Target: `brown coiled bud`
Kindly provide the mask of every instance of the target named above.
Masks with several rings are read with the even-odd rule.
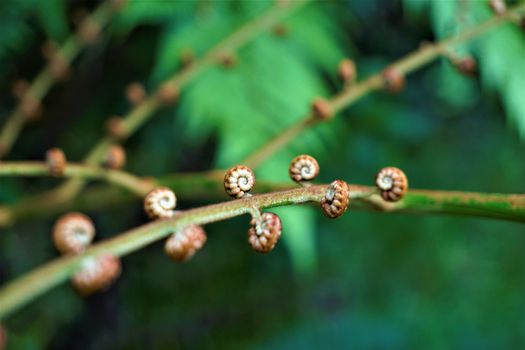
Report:
[[[108,134],[111,138],[118,140],[123,138],[126,136],[126,132],[123,118],[116,116],[111,116],[107,121],[105,126]]]
[[[237,198],[241,198],[246,195],[253,187],[255,183],[255,176],[252,170],[248,167],[241,165],[237,165],[227,170],[224,179],[224,186],[226,193],[232,197]]]
[[[144,101],[146,94],[145,90],[142,84],[141,84],[137,82],[133,82],[135,83],[130,83],[126,88],[126,96],[130,103],[135,106],[139,104]]]
[[[157,92],[157,96],[160,102],[165,105],[171,105],[176,103],[178,99],[179,95],[179,89],[172,83],[167,82],[169,83],[164,83],[159,89]]]
[[[53,228],[53,241],[56,248],[61,254],[78,254],[85,250],[91,243],[95,235],[95,228],[91,219],[84,214],[75,212],[62,215],[56,222]]]
[[[122,169],[126,162],[126,153],[123,147],[117,144],[113,144],[108,148],[104,162],[107,167],[113,169]]]
[[[504,14],[507,10],[506,5],[504,0],[489,0],[489,5],[494,14],[499,15],[500,15]]]
[[[252,225],[248,231],[248,242],[255,251],[262,253],[267,253],[272,250],[281,236],[282,226],[279,216],[273,213],[266,212],[262,214],[260,220],[253,218],[250,223]]]
[[[398,168],[392,167],[385,167],[379,171],[376,177],[376,185],[381,192],[381,196],[385,201],[394,202],[399,201],[404,196],[408,189],[408,180],[404,172]]]
[[[197,251],[203,247],[207,239],[206,233],[202,227],[198,225],[191,225],[185,227],[181,230],[174,233],[165,241],[165,252],[173,260],[182,262],[190,259]]]
[[[290,178],[294,181],[299,183],[305,181],[310,181],[316,178],[319,173],[320,169],[319,165],[316,159],[309,155],[299,155],[292,160],[289,167],[289,172]]]
[[[382,75],[385,89],[392,93],[396,93],[400,91],[404,88],[405,84],[405,76],[397,68],[390,67],[383,70]]]
[[[354,61],[350,59],[343,59],[339,64],[338,71],[338,75],[342,82],[346,84],[353,82],[356,78],[356,67]]]
[[[67,164],[66,156],[62,150],[58,148],[52,148],[46,152],[46,162],[49,169],[50,175],[58,177],[63,175]]]
[[[164,219],[173,217],[177,201],[175,194],[171,189],[165,187],[161,187],[153,190],[148,193],[145,198],[144,203],[144,208],[146,213],[150,218],[155,219]]]
[[[336,218],[340,216],[345,213],[348,207],[349,203],[349,196],[348,187],[346,182],[342,180],[335,180],[330,184],[328,189],[324,197],[321,202],[321,206],[325,215],[330,218]]]
[[[64,80],[68,78],[70,74],[70,70],[69,63],[61,53],[62,52],[58,51],[49,59],[49,69],[53,77],[58,80]]]
[[[58,52],[59,48],[59,46],[55,41],[51,40],[47,40],[42,46],[41,49],[43,57],[47,60],[49,60]]]
[[[313,113],[315,117],[321,120],[328,120],[332,118],[333,114],[332,108],[327,100],[320,98],[315,98],[311,106],[312,113]]]
[[[272,29],[273,34],[278,37],[282,37],[286,36],[288,32],[288,28],[284,25],[283,24],[279,24],[275,26]]]
[[[107,289],[119,276],[121,273],[121,263],[119,258],[111,255],[106,255],[98,257],[88,257],[83,260],[79,271],[73,276],[72,281],[73,286],[80,294],[85,296],[100,291]]]

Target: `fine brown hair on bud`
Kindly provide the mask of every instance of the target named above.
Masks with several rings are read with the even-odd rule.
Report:
[[[250,221],[251,226],[248,231],[248,242],[255,251],[261,253],[267,253],[273,249],[281,236],[282,226],[279,216],[273,213],[266,212],[262,214],[260,220],[254,218]]]
[[[353,82],[356,78],[356,66],[353,60],[349,59],[343,59],[339,64],[338,71],[338,75],[342,82],[346,84],[349,83]]]
[[[461,58],[454,60],[453,64],[457,71],[465,75],[467,75],[471,76],[476,74],[477,72],[477,65],[476,61],[473,57],[469,56]]]
[[[384,84],[384,88],[389,92],[396,93],[400,91],[404,88],[405,84],[405,76],[400,71],[392,67],[390,67],[383,70],[382,75]]]
[[[320,171],[320,167],[316,159],[309,155],[304,154],[296,157],[291,161],[289,168],[289,175],[292,180],[296,182],[300,183],[304,181],[310,181],[316,178]]]
[[[311,109],[314,116],[320,120],[328,120],[332,118],[333,114],[332,108],[327,100],[320,98],[315,98],[311,105]]]
[[[504,0],[489,0],[489,6],[494,14],[496,15],[500,15],[504,14],[507,10],[506,5]]]
[[[241,165],[236,166],[232,167],[226,171],[224,179],[224,186],[226,193],[230,196],[234,198],[241,198],[246,195],[248,195],[248,193],[253,187],[255,183],[255,176],[252,170],[248,167]]]
[[[177,87],[173,84],[168,82],[169,83],[164,83],[159,89],[157,92],[157,96],[160,102],[165,105],[171,105],[176,103],[178,99],[179,95],[179,91]]]
[[[13,84],[11,89],[13,96],[19,99],[22,99],[29,89],[30,86],[27,80],[21,79],[17,79]]]
[[[79,294],[86,296],[106,289],[118,278],[121,273],[121,266],[120,259],[112,255],[103,255],[105,256],[93,257],[86,257],[82,262],[80,270],[72,277],[72,284]]]
[[[222,52],[217,55],[217,59],[220,64],[224,67],[226,68],[230,68],[234,67],[237,63],[237,59],[236,55],[232,52],[226,51],[227,52]]]
[[[197,251],[201,249],[205,243],[207,239],[206,233],[202,227],[198,225],[191,225],[185,227],[181,230],[174,233],[165,241],[165,251],[168,256],[175,261],[183,262],[188,260],[193,257]]]
[[[183,69],[184,68],[189,67],[195,60],[195,54],[192,49],[187,48],[185,48],[180,51],[179,55],[180,63]]]
[[[82,213],[73,212],[62,215],[56,222],[53,228],[53,241],[56,248],[61,254],[78,254],[85,250],[91,243],[95,235],[95,228],[91,219]]]
[[[330,184],[324,197],[321,202],[321,206],[324,213],[328,218],[336,218],[344,214],[348,208],[349,202],[349,194],[348,187],[346,182],[342,180],[335,180]]]
[[[80,23],[78,30],[78,37],[83,43],[91,44],[95,42],[99,39],[101,28],[99,24],[88,17]]]
[[[129,84],[126,88],[126,96],[128,100],[131,104],[135,106],[140,104],[140,103],[144,101],[146,94],[146,92],[142,84],[141,84],[137,82],[134,82]]]
[[[283,37],[287,35],[288,31],[288,29],[285,25],[281,24],[278,24],[272,28],[272,32],[275,36],[279,37]]]
[[[58,50],[49,60],[49,69],[53,77],[58,80],[64,80],[68,78],[70,74],[70,69],[68,61],[64,57]]]
[[[58,177],[63,175],[67,164],[66,156],[62,150],[58,148],[52,148],[46,152],[46,163],[48,167],[50,174],[54,176]]]
[[[111,116],[107,121],[105,125],[108,136],[116,140],[118,140],[123,139],[126,135],[125,127],[123,118],[116,116]]]
[[[170,189],[165,187],[161,187],[153,190],[149,192],[146,196],[144,200],[144,209],[147,215],[152,219],[164,219],[173,217],[175,208],[177,203],[176,194]]]
[[[43,57],[47,60],[49,60],[55,55],[59,48],[58,43],[52,40],[48,40],[42,45],[41,50]]]
[[[122,169],[126,162],[126,153],[124,149],[121,145],[117,144],[112,144],[114,145],[110,145],[107,151],[104,163],[108,168],[115,169]]]
[[[378,172],[375,183],[379,190],[380,190],[381,196],[385,201],[394,202],[398,201],[403,198],[406,193],[408,189],[408,181],[407,177],[403,171],[395,167],[385,167]]]

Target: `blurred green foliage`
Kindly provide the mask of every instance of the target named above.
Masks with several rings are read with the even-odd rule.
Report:
[[[187,264],[175,265],[164,256],[161,242],[123,259],[124,274],[113,289],[82,301],[67,285],[56,289],[7,320],[14,349],[61,348],[111,349],[118,348],[230,348],[483,349],[517,349],[525,346],[525,299],[524,229],[518,224],[468,218],[415,216],[352,212],[336,222],[325,219],[315,207],[276,209],[284,223],[284,241],[268,256],[255,255],[246,244],[247,217],[208,226],[209,239],[205,249]],[[142,176],[225,167],[238,162],[289,125],[306,114],[313,96],[329,96],[342,88],[335,78],[337,62],[345,56],[356,60],[360,77],[365,77],[419,46],[422,40],[435,40],[455,33],[490,16],[484,1],[326,1],[313,3],[284,22],[285,36],[275,36],[270,29],[238,52],[237,66],[210,68],[183,90],[179,106],[162,111],[127,143],[128,170]],[[386,164],[405,168],[413,187],[498,192],[524,192],[525,82],[525,40],[517,28],[509,24],[457,50],[477,57],[481,75],[471,79],[458,74],[445,59],[412,75],[405,91],[395,96],[378,93],[367,97],[331,122],[308,131],[257,170],[258,178],[286,181],[288,160],[297,153],[309,153],[320,159],[322,182],[340,178],[359,183],[371,183],[375,171]],[[113,22],[105,38],[89,48],[75,64],[73,79],[56,87],[46,99],[43,119],[27,127],[10,157],[14,159],[41,159],[46,149],[60,145],[72,160],[80,160],[100,136],[108,115],[125,113],[130,108],[122,93],[127,83],[140,80],[151,90],[180,68],[180,53],[189,49],[199,56],[229,33],[268,7],[270,1],[131,1]],[[46,36],[61,42],[74,28],[68,18],[83,5],[93,9],[94,2],[6,0],[0,3],[0,88],[5,92],[14,78],[31,78],[45,62],[35,53]],[[0,235],[0,284],[57,256],[48,237],[54,218],[23,221]],[[88,213],[95,220],[100,240],[147,221],[138,201],[119,208],[104,208]],[[0,203],[11,203],[58,183],[55,179],[1,179]],[[7,99],[0,104],[0,118],[7,116],[15,101]],[[185,208],[205,203],[180,203]]]

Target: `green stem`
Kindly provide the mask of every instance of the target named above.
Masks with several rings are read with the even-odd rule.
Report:
[[[82,255],[63,257],[44,265],[9,283],[0,292],[0,319],[4,318],[27,303],[64,281],[76,271],[84,258],[88,256],[98,256],[108,254],[119,256],[127,255],[167,236],[175,230],[190,224],[203,225],[250,213],[255,208],[264,209],[274,207],[300,204],[310,202],[319,203],[328,189],[328,185],[316,185],[305,188],[300,188],[259,195],[184,211],[172,219],[153,222],[128,231],[93,246]],[[453,192],[446,192],[415,190],[409,192],[404,200],[398,203],[387,203],[381,200],[374,187],[349,185],[351,202],[359,202],[368,207],[388,211],[410,211],[441,212],[502,218],[525,222],[525,195],[505,195]]]
[[[502,15],[493,17],[471,28],[452,37],[431,45],[428,45],[408,55],[389,66],[402,74],[410,74],[446,53],[449,48],[476,38],[488,31],[514,19],[516,15],[525,10],[525,2],[514,7]],[[267,143],[249,156],[241,163],[252,168],[257,167],[275,153],[285,146],[301,133],[311,127],[324,121],[316,116],[312,113],[310,113],[303,118],[290,126]],[[354,85],[342,91],[327,101],[334,115],[353,104],[370,93],[384,88],[384,81],[381,71],[363,81]]]
[[[63,176],[68,177],[81,178],[87,180],[103,180],[126,189],[140,197],[144,196],[155,187],[155,182],[150,180],[142,179],[138,177],[122,171],[102,168],[89,165],[68,163],[65,168]],[[25,177],[52,176],[46,163],[42,162],[4,162],[0,163],[0,176],[21,176]]]
[[[29,119],[22,106],[24,101],[31,100],[39,105],[51,88],[57,82],[57,78],[52,72],[51,65],[52,57],[49,62],[36,77],[26,93],[21,97],[18,105],[7,118],[7,120],[0,133],[0,158],[5,157],[10,151],[24,126]],[[88,44],[78,39],[75,32],[65,42],[55,54],[61,57],[68,67],[71,63]],[[88,21],[95,23],[102,28],[106,26],[110,19],[113,12],[111,2],[107,1],[101,4],[90,16],[86,18],[84,24]]]

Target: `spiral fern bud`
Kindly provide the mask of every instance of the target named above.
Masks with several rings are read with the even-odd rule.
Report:
[[[173,83],[167,82],[162,85],[157,92],[157,97],[162,104],[165,105],[172,105],[176,103],[178,99],[179,95],[179,89]]]
[[[289,167],[289,175],[292,180],[296,182],[301,183],[305,181],[310,181],[316,178],[319,173],[320,169],[319,165],[316,159],[309,155],[299,155],[292,160]]]
[[[124,119],[120,117],[116,116],[111,116],[107,121],[105,125],[109,137],[116,140],[120,140],[124,138],[126,134]]]
[[[48,167],[50,174],[54,176],[58,177],[63,175],[67,164],[66,156],[62,150],[58,148],[52,148],[46,152],[46,163]]]
[[[348,187],[346,182],[342,180],[335,180],[330,184],[324,197],[321,201],[321,206],[324,213],[328,218],[336,218],[344,214],[348,208],[349,202],[349,194]]]
[[[172,234],[165,242],[165,251],[168,256],[175,261],[183,262],[188,260],[193,257],[197,251],[201,249],[205,243],[207,239],[206,233],[202,227],[198,225],[190,225]]]
[[[74,287],[80,294],[86,296],[106,289],[121,275],[121,263],[119,258],[111,255],[104,255],[106,256],[94,257],[88,257],[83,260],[79,271],[75,273],[72,279],[72,283]]]
[[[84,214],[75,212],[63,215],[57,220],[53,228],[53,241],[56,248],[61,254],[77,254],[83,252],[91,243],[95,235],[95,228],[91,219]]]
[[[164,219],[173,217],[177,201],[175,194],[171,189],[165,187],[161,187],[153,190],[148,193],[145,198],[144,203],[144,208],[146,213],[150,218],[155,219]]]
[[[282,226],[279,216],[273,213],[266,212],[261,215],[260,219],[253,218],[250,222],[251,226],[248,231],[248,242],[255,251],[261,253],[267,253],[273,249],[281,236]]]
[[[398,168],[392,167],[385,167],[379,171],[376,177],[376,185],[380,191],[382,197],[385,201],[394,202],[401,200],[406,193],[408,189],[408,180],[404,172]]]
[[[248,194],[248,193],[253,187],[255,183],[255,176],[252,170],[248,167],[241,165],[237,165],[227,170],[225,174],[224,181],[224,186],[226,193],[232,197],[237,198],[241,198]]]
[[[99,24],[88,17],[81,22],[77,35],[80,40],[85,43],[90,44],[94,43],[100,38],[101,28]]]

